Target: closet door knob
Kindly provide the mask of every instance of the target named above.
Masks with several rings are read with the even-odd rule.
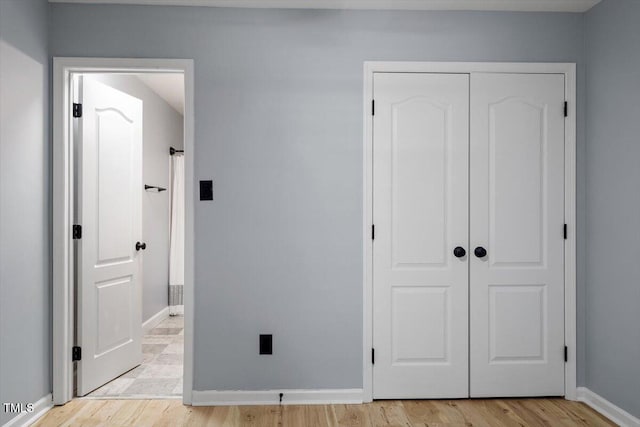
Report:
[[[137,242],[135,246],[136,250],[136,251],[145,250],[146,248],[146,243]]]
[[[453,250],[454,257],[461,258],[465,256],[466,254],[466,253],[465,249],[459,246]]]
[[[486,249],[480,246],[478,247],[476,247],[474,251],[475,256],[479,258],[484,258],[487,254],[487,253]]]

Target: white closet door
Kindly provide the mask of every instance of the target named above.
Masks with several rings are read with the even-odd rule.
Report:
[[[470,237],[470,392],[472,397],[530,396],[564,395],[564,276],[563,272],[564,176],[564,76],[556,74],[472,74],[471,81]],[[475,248],[484,248],[487,253],[485,257],[474,254]]]
[[[452,252],[458,246],[468,251],[468,154],[469,75],[463,74],[376,73],[374,77],[375,110],[373,132],[374,136],[373,221],[375,225],[373,281],[375,363],[373,367],[373,398],[448,398],[468,396],[468,255],[458,258]]]
[[[82,91],[83,115],[78,121],[80,138],[78,142],[79,160],[78,205],[83,234],[77,245],[78,263],[78,322],[77,343],[82,349],[82,359],[78,362],[77,379],[78,395],[82,396],[142,363],[141,330],[141,254],[136,248],[136,242],[142,240],[142,101],[90,78],[84,76]]]

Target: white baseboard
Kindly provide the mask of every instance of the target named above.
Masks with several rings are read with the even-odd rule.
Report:
[[[48,394],[34,403],[33,412],[23,412],[16,416],[6,423],[3,427],[8,427],[29,426],[34,423],[53,407],[52,394]]]
[[[147,334],[154,328],[161,323],[161,322],[169,317],[169,307],[166,307],[160,311],[147,320],[142,324],[142,330],[143,336]]]
[[[192,396],[192,406],[220,406],[243,405],[276,405],[280,403],[278,394],[283,393],[282,404],[358,404],[363,403],[363,389],[330,389],[308,390],[296,390],[286,389],[284,390],[236,391],[198,391],[194,390]]]
[[[640,419],[632,415],[585,387],[577,387],[577,400],[583,402],[618,425],[625,427],[640,427]]]

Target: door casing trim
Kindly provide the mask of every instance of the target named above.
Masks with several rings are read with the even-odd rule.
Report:
[[[53,57],[53,64],[53,258],[53,363],[53,400],[55,405],[61,405],[73,399],[73,364],[71,356],[74,334],[74,298],[73,294],[74,248],[71,232],[73,221],[73,207],[74,199],[71,101],[72,75],[79,73],[182,73],[184,77],[185,100],[184,123],[185,167],[185,279],[184,287],[185,327],[183,391],[183,403],[190,405],[192,400],[193,378],[194,285],[194,105],[194,63],[192,59],[99,58],[79,57]]]
[[[577,400],[577,382],[576,281],[576,63],[528,63],[484,62],[409,62],[365,61],[364,66],[363,113],[363,181],[364,185],[363,196],[363,367],[363,400],[370,403],[373,399],[373,367],[371,357],[371,350],[373,346],[373,242],[371,235],[373,220],[373,122],[372,110],[373,90],[373,78],[375,73],[492,73],[563,74],[565,78],[565,98],[568,103],[568,115],[565,120],[565,222],[568,228],[568,233],[564,248],[565,310],[564,316],[565,342],[568,348],[568,356],[565,365],[565,398],[569,400]]]

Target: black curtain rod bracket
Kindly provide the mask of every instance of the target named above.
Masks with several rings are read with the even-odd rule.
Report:
[[[164,188],[156,186],[146,185],[146,183],[144,187],[145,191],[153,190],[157,190],[154,192],[159,192],[166,191],[166,188]]]

